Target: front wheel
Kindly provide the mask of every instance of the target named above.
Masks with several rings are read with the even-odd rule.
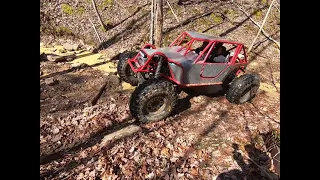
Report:
[[[133,57],[133,53],[127,52],[125,52],[120,55],[117,67],[117,71],[119,75],[120,79],[132,85],[133,86],[137,86],[139,82],[138,79],[137,74],[133,72],[129,64],[128,63],[128,59],[132,57]]]
[[[237,104],[242,104],[251,100],[256,94],[259,88],[260,84],[260,79],[258,75],[256,74],[245,74],[235,79],[231,82],[230,86],[226,95],[226,99],[227,98],[229,102]]]
[[[156,80],[154,79],[145,81],[136,88],[131,96],[130,103],[130,109],[132,116],[142,122],[158,121],[167,117],[171,114],[177,103],[178,97],[176,88],[173,83],[163,79]]]

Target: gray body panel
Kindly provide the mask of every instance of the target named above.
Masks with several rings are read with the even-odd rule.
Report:
[[[223,71],[226,67],[227,69],[228,64],[224,63],[217,63],[213,64],[208,64],[204,65],[203,73],[202,76],[208,78],[213,78],[219,75],[219,73]]]
[[[182,84],[186,85],[191,84],[198,84],[198,85],[210,83],[217,83],[222,82],[229,73],[239,68],[240,64],[230,65],[224,63],[218,64],[219,63],[211,64],[204,64],[206,65],[200,64],[185,64],[183,65],[184,69],[182,71],[182,68],[172,63],[169,63],[169,66],[173,72],[174,78]],[[203,73],[201,78],[201,69],[204,68],[204,69]],[[206,77],[208,78],[203,78]]]

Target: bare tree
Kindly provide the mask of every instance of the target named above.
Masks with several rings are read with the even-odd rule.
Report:
[[[163,1],[161,0],[156,0],[156,21],[155,38],[155,45],[156,47],[160,47],[162,42],[162,34],[163,18]]]

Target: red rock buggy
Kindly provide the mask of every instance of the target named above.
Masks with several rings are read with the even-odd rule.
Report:
[[[159,120],[165,118],[171,114],[177,103],[178,95],[182,90],[188,93],[209,94],[215,93],[218,91],[223,92],[230,103],[242,104],[252,99],[255,95],[260,85],[260,80],[258,74],[244,74],[238,77],[239,72],[244,72],[248,63],[246,54],[243,43],[231,41],[222,38],[195,32],[185,31],[167,47],[157,48],[153,45],[149,44],[144,45],[140,51],[134,54],[126,52],[121,54],[118,63],[117,70],[119,75],[122,80],[136,87],[130,99],[130,110],[133,116],[143,122]]]

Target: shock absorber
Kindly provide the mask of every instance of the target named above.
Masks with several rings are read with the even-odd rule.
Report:
[[[160,72],[162,67],[163,57],[161,56],[160,55],[157,67],[155,74],[155,78],[158,79],[160,76]]]

